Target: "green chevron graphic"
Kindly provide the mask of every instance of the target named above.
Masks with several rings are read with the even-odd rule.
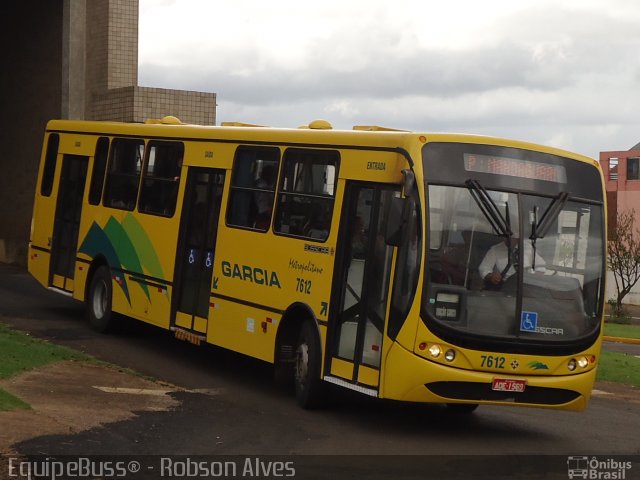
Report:
[[[122,227],[132,242],[139,256],[141,264],[149,274],[154,277],[163,279],[164,275],[163,270],[156,252],[150,239],[144,229],[133,215],[128,213],[125,217],[122,223]]]
[[[94,221],[80,246],[79,251],[93,258],[99,255],[103,255],[111,268],[126,270],[133,273],[146,274],[159,279],[164,279],[164,273],[157,254],[149,237],[144,229],[133,215],[128,213],[120,224],[114,216],[110,217],[103,229]],[[131,306],[129,288],[124,275],[121,282],[117,282],[123,290],[128,302]],[[151,301],[149,289],[145,283],[134,282],[142,289],[146,297]]]

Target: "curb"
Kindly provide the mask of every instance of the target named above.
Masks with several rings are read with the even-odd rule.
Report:
[[[603,340],[605,341],[621,343],[634,344],[640,345],[640,339],[621,337],[603,336]]]

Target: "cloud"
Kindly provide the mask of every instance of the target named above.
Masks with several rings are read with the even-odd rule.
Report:
[[[640,137],[640,130],[633,134],[640,97],[640,30],[636,28],[640,17],[630,1],[621,0],[604,3],[567,1],[563,2],[536,2],[505,13],[498,18],[473,20],[449,13],[449,24],[438,24],[416,4],[400,3],[397,9],[383,10],[383,3],[358,4],[338,17],[332,9],[319,7],[314,18],[298,4],[292,11],[275,17],[259,6],[256,16],[245,11],[227,11],[230,24],[199,34],[193,31],[181,38],[159,41],[155,50],[141,40],[140,84],[152,86],[218,92],[219,120],[230,119],[290,127],[324,115],[339,126],[346,127],[356,123],[373,123],[419,130],[462,130],[541,141],[595,155],[599,151],[595,141],[609,142],[612,135],[631,147]],[[441,33],[440,41],[427,32],[431,30]],[[284,16],[292,26],[285,28],[280,22]],[[391,16],[396,11],[406,12],[402,17]],[[223,35],[235,30],[235,37]]]

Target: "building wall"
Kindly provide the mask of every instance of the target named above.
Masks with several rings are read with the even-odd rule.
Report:
[[[640,158],[640,150],[628,150],[624,151],[611,151],[601,152],[599,160],[604,172],[607,197],[608,228],[610,237],[616,226],[616,217],[618,213],[630,210],[635,210],[636,226],[640,231],[640,179],[629,179],[627,175],[627,166],[629,158]],[[611,299],[617,297],[614,274],[608,271],[607,280],[606,298]],[[624,303],[635,304],[640,304],[640,283],[624,298]],[[614,158],[618,167],[614,167]]]
[[[100,0],[100,2],[108,3],[109,12],[108,13],[109,29],[107,57],[109,65],[107,77],[107,88],[111,89],[135,85],[138,83],[138,40],[139,8],[138,1],[124,0]]]
[[[62,76],[62,53],[61,30],[63,14],[63,3],[56,1],[23,0],[12,2],[2,2],[0,16],[3,20],[0,32],[3,66],[0,78],[0,103],[2,110],[0,117],[0,143],[2,147],[0,154],[0,261],[25,263],[33,198],[44,128],[49,119],[61,116]]]
[[[168,115],[176,116],[184,123],[211,125],[215,124],[216,118],[216,94],[199,92],[172,90],[145,87],[129,86],[93,94],[93,100],[88,118],[98,120],[142,122],[150,118],[161,118]]]
[[[159,89],[138,86],[138,34],[139,6],[137,0],[21,0],[1,3],[0,14],[3,21],[0,37],[3,53],[3,72],[0,76],[0,88],[3,112],[0,118],[0,140],[3,147],[0,156],[0,262],[15,262],[26,265],[26,254],[29,237],[34,192],[46,121],[56,118],[63,118],[141,122],[150,117],[157,118],[172,114],[186,123],[215,124],[216,95],[212,93]]]

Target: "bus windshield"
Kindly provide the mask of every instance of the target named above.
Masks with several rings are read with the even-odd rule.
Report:
[[[422,302],[423,320],[436,331],[452,333],[470,338],[536,344],[571,344],[594,336],[598,330],[602,305],[603,247],[603,216],[601,203],[570,196],[571,178],[566,176],[564,168],[553,167],[562,173],[552,187],[524,191],[510,187],[507,178],[484,171],[479,175],[467,168],[462,169],[469,178],[461,184],[427,184],[428,206],[428,248],[425,285]],[[538,178],[524,179],[541,184],[549,183]]]

